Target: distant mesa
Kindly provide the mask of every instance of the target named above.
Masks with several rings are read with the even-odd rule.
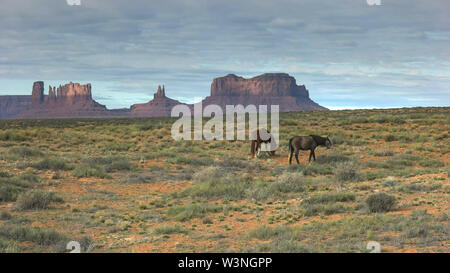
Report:
[[[158,87],[157,91],[154,95],[153,99],[146,103],[140,104],[135,104],[131,106],[130,110],[130,115],[134,117],[152,117],[171,116],[171,110],[175,105],[184,104],[176,100],[166,97],[165,92],[165,88],[163,84],[163,87],[159,86]]]
[[[281,112],[299,111],[308,110],[328,110],[310,99],[308,91],[304,85],[298,86],[294,77],[284,73],[268,73],[248,79],[231,74],[224,77],[214,79],[211,85],[211,95],[207,97],[203,100],[203,105],[216,104],[225,109],[225,105],[234,105],[241,104],[245,106],[250,104],[257,105],[279,105]]]
[[[0,96],[0,119],[6,119],[14,117],[23,112],[30,106],[32,102],[31,100],[31,96],[27,95],[8,95],[6,96]]]
[[[193,106],[167,97],[164,86],[159,86],[152,99],[146,103],[136,104],[124,109],[110,109],[92,99],[91,83],[83,85],[73,82],[57,87],[48,86],[48,95],[44,94],[44,82],[38,81],[33,84],[31,96],[0,96],[0,118],[50,118],[105,117],[159,117],[170,116],[172,108],[176,105],[183,104],[188,105],[192,110]],[[270,105],[278,105],[281,112],[312,110],[328,110],[310,99],[308,90],[302,85],[297,85],[295,78],[285,73],[272,73],[258,76],[248,79],[231,74],[224,77],[215,78],[212,83],[210,95],[202,101],[204,107],[215,103],[225,109],[226,105],[267,105],[270,111]]]
[[[82,85],[78,83],[70,83],[62,86],[56,87],[49,86],[48,96],[44,94],[44,83],[41,81],[33,83],[32,96],[32,103],[25,111],[13,117],[16,118],[59,118],[82,117],[103,117],[116,116],[121,116],[122,113],[116,113],[116,111],[110,111],[105,106],[98,103],[92,99],[91,84]]]

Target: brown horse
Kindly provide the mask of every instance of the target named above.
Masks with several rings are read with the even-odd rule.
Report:
[[[312,156],[316,161],[315,152],[315,148],[318,146],[326,146],[327,148],[331,148],[333,144],[329,137],[323,137],[315,135],[308,136],[295,136],[289,140],[289,165],[292,161],[292,156],[295,152],[295,158],[298,164],[300,164],[298,157],[299,150],[310,150],[309,161],[310,163]]]
[[[251,157],[254,158],[255,156],[255,152],[259,155],[261,148],[261,143],[266,143],[264,144],[270,143],[272,147],[277,147],[272,145],[276,145],[275,140],[268,130],[264,128],[260,129],[252,132],[251,137]],[[271,150],[273,151],[268,151],[271,156],[275,155],[275,150]]]

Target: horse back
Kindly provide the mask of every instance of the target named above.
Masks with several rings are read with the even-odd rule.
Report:
[[[293,138],[291,144],[294,149],[308,150],[316,147],[317,145],[313,137],[311,136],[297,136]]]

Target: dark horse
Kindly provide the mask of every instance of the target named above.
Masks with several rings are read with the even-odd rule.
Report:
[[[259,154],[261,147],[261,143],[266,143],[264,144],[270,143],[271,145],[271,151],[269,151],[269,154],[273,156],[275,153],[276,144],[275,141],[269,131],[264,128],[261,128],[261,129],[253,131],[250,138],[251,140],[251,157],[254,158],[255,156],[255,151],[259,156]]]
[[[290,165],[292,160],[292,156],[295,152],[295,158],[298,164],[300,164],[298,157],[299,150],[310,150],[309,161],[310,163],[313,156],[315,162],[316,158],[315,155],[315,151],[314,151],[317,146],[326,146],[327,148],[331,148],[333,144],[329,137],[323,137],[315,135],[311,135],[309,136],[295,136],[289,140],[289,163]]]

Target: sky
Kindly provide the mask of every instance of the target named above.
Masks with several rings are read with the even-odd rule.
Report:
[[[381,5],[369,5],[370,0],[163,0],[0,0],[0,95],[30,95],[33,81],[44,80],[46,87],[70,82],[91,83],[94,99],[110,108],[121,108],[152,99],[157,87],[164,84],[167,96],[188,103],[197,102],[209,95],[212,79],[232,73],[246,78],[266,73],[283,72],[295,77],[298,84],[306,85],[312,99],[322,105],[331,109],[378,108],[423,106],[450,106],[450,0],[381,0]],[[77,2],[81,5],[68,5]]]

